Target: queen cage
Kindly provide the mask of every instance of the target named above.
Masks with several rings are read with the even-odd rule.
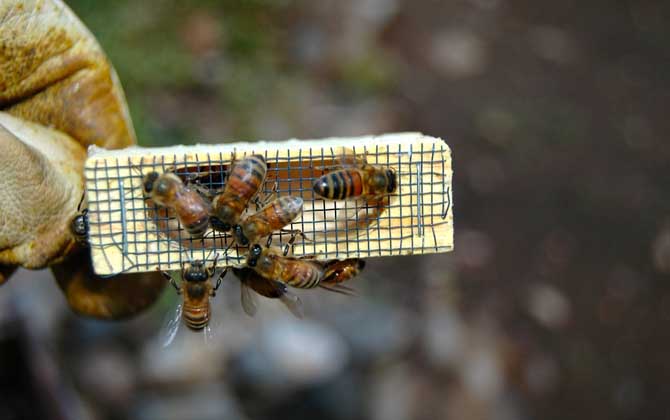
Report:
[[[148,172],[175,172],[185,183],[212,191],[223,188],[232,161],[250,154],[264,154],[268,166],[267,175],[259,193],[260,201],[288,195],[303,197],[303,213],[292,224],[272,235],[272,246],[284,246],[293,235],[288,231],[301,231],[303,235],[296,236],[291,248],[294,256],[311,256],[319,260],[419,254],[446,252],[453,249],[453,221],[451,189],[452,172],[450,150],[444,141],[416,133],[402,133],[378,136],[275,142],[241,143],[214,145],[179,146],[164,148],[134,148],[110,151],[92,148],[85,169],[90,228],[89,240],[95,272],[101,275],[111,275],[123,272],[167,271],[180,269],[184,262],[196,260],[213,261],[218,254],[220,266],[238,266],[244,263],[247,248],[234,244],[231,234],[209,229],[203,238],[194,238],[183,229],[172,211],[156,206],[142,194],[142,178]],[[324,200],[314,193],[312,183],[322,175],[341,166],[342,156],[353,156],[371,164],[393,169],[397,177],[396,192],[376,201],[362,199],[341,201]],[[251,202],[244,217],[254,212],[257,205]]]

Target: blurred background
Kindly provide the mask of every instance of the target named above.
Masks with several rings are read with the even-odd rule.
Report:
[[[74,317],[48,272],[20,272],[1,291],[0,384],[0,418],[111,419],[421,419],[658,419],[670,416],[666,399],[670,392],[670,174],[668,141],[670,99],[670,3],[661,1],[375,0],[116,1],[66,0],[98,39],[118,72],[126,93],[140,144],[150,146],[201,142],[322,137],[416,131],[445,139],[454,151],[455,253],[369,260],[364,275],[351,283],[360,295],[351,299],[323,291],[301,292],[307,318],[297,321],[279,304],[265,300],[255,318],[247,318],[240,309],[238,283],[226,281],[214,302],[216,337],[205,345],[201,336],[183,332],[167,350],[161,349],[162,324],[174,311],[175,297],[170,288],[150,311],[128,322],[108,323]]]

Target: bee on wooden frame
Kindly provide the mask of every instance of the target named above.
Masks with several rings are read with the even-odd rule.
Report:
[[[237,243],[242,246],[247,246],[251,243],[255,243],[260,239],[266,237],[290,224],[294,220],[301,214],[303,206],[303,199],[299,197],[289,196],[285,196],[276,199],[257,212],[249,216],[233,227],[233,235]],[[290,233],[299,234],[297,230]]]
[[[314,182],[313,189],[316,194],[324,199],[333,200],[366,199],[379,199],[384,196],[394,193],[397,187],[397,177],[394,169],[369,164],[365,159],[356,158],[352,156],[346,156],[341,159],[342,163],[338,168],[323,175]]]
[[[215,230],[224,231],[229,231],[232,227],[238,223],[243,213],[252,199],[257,195],[264,183],[267,171],[267,165],[263,156],[258,154],[245,157],[239,161],[233,160],[223,191],[213,197],[212,204],[212,226]]]
[[[180,178],[174,173],[166,173],[160,174],[156,172],[148,172],[143,179],[143,190],[146,196],[152,199],[157,205],[174,210],[179,221],[189,234],[195,237],[202,237],[208,228],[211,209],[211,205],[196,191],[186,186]]]
[[[324,263],[311,260],[309,257],[296,258],[287,256],[288,248],[284,248],[283,252],[277,248],[263,247],[256,243],[250,248],[246,261],[246,265],[264,278],[281,282],[293,287],[307,289],[318,287],[322,287],[328,290],[352,295],[352,290],[342,285],[342,283],[352,278],[360,273],[364,266],[364,261],[356,258],[330,261]]]

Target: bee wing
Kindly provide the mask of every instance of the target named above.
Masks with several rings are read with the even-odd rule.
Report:
[[[343,148],[340,154],[336,157],[335,162],[339,168],[351,168],[365,163],[365,160],[355,155],[353,149]]]
[[[210,319],[208,323],[204,328],[202,332],[202,336],[205,344],[210,344],[214,343],[217,338],[220,338],[223,325],[222,309],[212,308],[210,311]]]
[[[244,282],[240,283],[241,298],[241,302],[244,312],[248,315],[252,317],[256,314],[257,310],[257,303],[255,293]]]
[[[216,329],[214,328],[209,324],[204,328],[203,333],[203,338],[205,343],[207,344],[211,342],[215,339],[216,334],[215,333]]]
[[[302,302],[298,296],[289,291],[285,291],[283,295],[279,299],[288,309],[296,318],[302,319],[304,315],[303,310]]]
[[[356,292],[353,288],[340,284],[327,284],[322,282],[319,286],[324,289],[329,291],[353,297],[357,296]]]
[[[176,306],[175,310],[174,310],[166,315],[166,319],[162,328],[161,329],[161,335],[163,343],[161,347],[165,348],[171,345],[175,338],[179,330],[181,324],[181,320],[183,308],[183,302],[180,301]]]

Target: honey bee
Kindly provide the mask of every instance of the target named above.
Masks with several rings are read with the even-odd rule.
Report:
[[[280,282],[263,277],[250,268],[245,267],[243,268],[233,268],[233,273],[241,281],[241,303],[245,313],[250,316],[254,316],[257,310],[257,304],[253,292],[270,299],[279,299],[290,311],[295,316],[299,318],[303,318],[302,303],[299,297],[290,292],[285,284]]]
[[[267,170],[267,163],[262,155],[257,154],[246,157],[240,161],[233,164],[231,171],[228,176],[223,192],[214,197],[212,208],[214,217],[212,221],[215,230],[228,231],[238,223],[242,214],[247,207],[249,203],[257,194],[264,182]]]
[[[172,209],[174,210],[180,222],[189,233],[195,237],[200,237],[206,232],[209,222],[209,216],[211,209],[210,204],[196,191],[186,186],[178,176],[172,173],[159,174],[156,172],[148,172],[143,179],[143,187],[144,193],[154,201],[157,205]]]
[[[207,268],[204,261],[196,261],[184,264],[181,271],[181,282],[179,285],[170,274],[165,272],[160,271],[166,279],[171,283],[176,290],[178,295],[182,296],[182,301],[178,307],[177,311],[186,326],[193,331],[199,331],[208,327],[211,315],[210,297],[214,297],[220,285],[224,273],[215,276],[218,255],[211,268]],[[209,280],[213,277],[217,277],[215,286]],[[175,331],[170,334],[176,334],[176,327]]]
[[[77,242],[82,245],[86,245],[88,240],[89,228],[88,212],[88,208],[81,209],[85,196],[85,191],[81,198],[77,208],[77,213],[70,223],[70,229]]]
[[[352,289],[342,284],[343,283],[359,275],[365,266],[365,261],[358,258],[350,258],[352,259],[338,260],[333,260],[329,261],[324,264],[324,271],[325,269],[324,279],[320,282],[319,286],[323,288],[331,291],[350,295],[354,294]]]
[[[346,294],[353,294],[353,290],[341,284],[360,274],[365,265],[365,260],[354,258],[342,260],[333,260],[322,263],[301,258],[287,257],[287,248],[282,252],[277,249],[268,247],[264,248],[260,244],[255,244],[250,248],[246,262],[246,266],[265,279],[281,282],[296,288],[313,288],[318,286],[331,291]]]
[[[258,239],[268,236],[273,232],[282,228],[289,224],[301,213],[303,205],[303,199],[299,197],[285,196],[275,200],[257,212],[248,217],[241,222],[233,227],[233,234],[237,243],[242,246],[246,246],[251,243],[255,243]]]
[[[395,171],[388,168],[384,168],[368,164],[365,160],[359,159],[353,163],[341,168],[328,173],[322,176],[316,180],[313,186],[314,192],[323,198],[333,200],[342,200],[362,198],[371,199],[378,199],[385,195],[392,194],[397,189],[397,177]]]
[[[285,256],[286,251],[282,254],[280,250],[268,247],[264,248],[258,244],[254,244],[250,249],[247,256],[246,265],[262,277],[284,283],[293,287],[307,289],[317,287],[325,276],[325,271],[322,265],[313,261]]]

